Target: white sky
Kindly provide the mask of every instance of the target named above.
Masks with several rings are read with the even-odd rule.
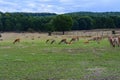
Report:
[[[62,13],[75,12],[84,11],[99,12],[109,12],[114,11],[112,12],[119,11],[120,13],[120,0],[0,0],[0,11],[3,12],[45,12],[58,13],[58,14]]]

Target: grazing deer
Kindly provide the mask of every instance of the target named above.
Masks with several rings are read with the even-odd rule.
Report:
[[[72,44],[72,42],[66,42],[66,44]]]
[[[14,40],[13,44],[17,43],[15,42],[20,42],[20,39],[18,38]]]
[[[102,37],[100,36],[96,36],[98,37],[92,37],[94,38],[87,40],[90,41],[97,41],[95,42],[100,43],[100,40],[102,40]]]
[[[59,44],[63,43],[67,43],[67,39],[62,39],[59,43]]]
[[[47,39],[46,42],[47,43],[52,41],[54,39]]]
[[[93,40],[96,41],[103,39],[101,38],[103,37],[97,36],[99,37],[94,37]]]
[[[37,37],[40,38],[40,36]]]
[[[73,37],[70,41],[70,43],[75,41],[79,41],[79,37],[77,36],[75,37]]]
[[[53,40],[52,39],[51,44],[55,43],[55,40]]]
[[[73,42],[67,42],[67,39],[62,39],[59,43],[59,44],[63,43],[67,44],[71,44]]]
[[[55,40],[53,39],[48,39],[47,38],[46,43],[50,42],[50,44],[56,43],[55,42]]]
[[[48,39],[47,38],[46,43],[48,43],[50,39]]]

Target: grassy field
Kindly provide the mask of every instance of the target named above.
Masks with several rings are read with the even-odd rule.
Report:
[[[102,40],[99,45],[96,42],[92,41],[88,44],[84,44],[82,39],[79,40],[81,41],[76,42],[73,44],[60,44],[56,43],[52,45],[50,44],[46,44],[44,40],[39,39],[33,40],[24,40],[19,43],[15,44],[12,44],[12,38],[11,40],[1,41],[0,44],[0,80],[120,80],[120,48],[118,47],[115,48],[111,47],[106,39]]]

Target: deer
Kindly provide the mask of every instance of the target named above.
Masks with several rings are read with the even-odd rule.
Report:
[[[71,37],[70,43],[75,41],[79,41],[79,37],[77,36],[72,38]]]
[[[37,37],[40,38],[40,36]]]
[[[14,40],[13,44],[17,43],[15,42],[20,42],[20,38],[18,38]]]
[[[46,42],[47,43],[51,40],[49,39],[47,39]]]
[[[72,42],[66,42],[66,44],[72,44]]]
[[[52,44],[56,42],[54,39],[48,39],[47,38],[46,43],[50,42],[50,44]]]
[[[52,40],[50,44],[56,43],[55,42],[55,40]]]
[[[59,43],[59,44],[63,43],[67,44],[71,44],[73,42],[67,42],[67,39],[62,39]]]
[[[101,39],[102,41],[102,37],[100,36],[96,36],[92,38],[87,41],[96,41],[99,45],[100,41]]]
[[[59,43],[59,44],[63,43],[67,43],[67,39],[62,39]]]
[[[103,38],[100,36],[96,37],[93,38],[94,41],[101,40]]]

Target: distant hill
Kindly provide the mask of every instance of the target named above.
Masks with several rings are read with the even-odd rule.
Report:
[[[47,16],[54,16],[58,14],[54,13],[33,13],[21,12],[15,12],[10,14],[17,15],[21,14],[19,15],[30,16],[36,17]]]
[[[75,15],[80,16],[120,16],[120,12],[74,12],[70,13],[66,13],[66,15],[77,16]]]
[[[64,13],[64,15],[77,16],[96,16],[94,17],[103,16],[101,17],[108,16],[120,16],[120,12],[72,12],[70,13]],[[55,16],[59,14],[53,13],[48,13],[50,12],[46,13],[35,13],[21,12],[8,12],[13,15],[18,15],[31,16],[35,17],[48,16]],[[1,12],[0,12],[1,15],[3,13]]]

